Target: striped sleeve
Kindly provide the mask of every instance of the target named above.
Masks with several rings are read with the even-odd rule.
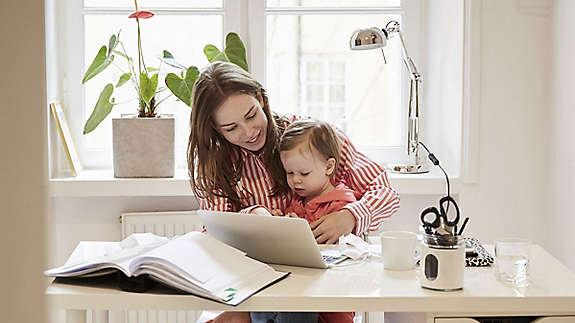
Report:
[[[339,168],[341,173],[338,177],[350,188],[362,196],[359,200],[344,206],[356,217],[356,223],[355,234],[358,235],[365,232],[378,229],[384,219],[390,217],[398,211],[400,204],[399,194],[394,190],[390,186],[385,169],[357,150],[348,138],[340,131],[337,132],[342,142],[342,149],[340,159],[341,166]]]
[[[233,212],[233,209],[227,198],[218,196],[214,196],[213,198],[197,197],[199,204],[199,208],[202,210],[222,211],[229,212]]]

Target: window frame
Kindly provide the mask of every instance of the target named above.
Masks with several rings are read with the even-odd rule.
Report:
[[[402,29],[410,54],[421,70],[422,64],[420,46],[420,29],[422,0],[403,0],[401,7],[389,8],[266,8],[266,0],[223,0],[223,8],[207,9],[190,8],[186,9],[146,8],[158,13],[183,14],[223,14],[223,36],[231,31],[238,32],[246,45],[250,73],[266,87],[266,51],[267,43],[266,23],[268,14],[341,14],[382,13],[402,14]],[[112,150],[87,149],[82,131],[84,122],[87,118],[84,107],[85,97],[85,88],[80,82],[88,62],[84,62],[84,53],[85,31],[84,18],[85,14],[104,12],[109,13],[128,14],[133,10],[120,8],[83,8],[83,1],[71,0],[53,0],[56,4],[56,54],[58,63],[55,92],[65,106],[72,132],[84,167],[88,169],[110,169]],[[397,147],[357,147],[376,161],[382,162],[404,160],[406,153],[405,143]],[[402,94],[401,103],[402,109],[401,142],[406,143],[407,112],[402,110],[406,108],[408,93],[408,76],[406,70],[402,68]],[[61,151],[56,151],[56,160],[60,160]],[[58,163],[57,169],[65,168],[65,164]],[[377,27],[383,28],[386,22],[382,20],[382,25]],[[359,28],[368,26],[356,26]]]

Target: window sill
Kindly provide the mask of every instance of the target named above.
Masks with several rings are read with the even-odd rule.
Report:
[[[112,170],[84,170],[78,177],[58,178],[51,179],[49,185],[51,197],[125,197],[146,196],[151,197],[156,196],[192,196],[186,169],[175,170],[175,178],[114,178]],[[445,194],[445,177],[440,171],[435,170],[426,174],[400,174],[388,173],[392,187],[402,195],[407,194],[419,195],[424,194]],[[450,178],[452,194],[457,194],[459,187],[459,178]]]

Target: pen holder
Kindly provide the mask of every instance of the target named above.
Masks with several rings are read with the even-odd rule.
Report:
[[[465,246],[464,239],[460,236],[456,236],[446,235],[442,236],[425,234],[422,239],[421,254],[420,279],[420,283],[423,288],[440,291],[454,291],[463,289],[463,283],[465,263]]]

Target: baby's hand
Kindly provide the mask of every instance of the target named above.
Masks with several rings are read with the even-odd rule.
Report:
[[[271,214],[274,216],[282,216],[284,215],[282,211],[279,209],[275,209],[271,211]]]
[[[259,215],[272,216],[272,215],[266,208],[262,207],[258,207],[250,211],[251,214]]]
[[[287,217],[293,217],[298,218],[298,215],[294,212],[290,212],[285,215]]]

